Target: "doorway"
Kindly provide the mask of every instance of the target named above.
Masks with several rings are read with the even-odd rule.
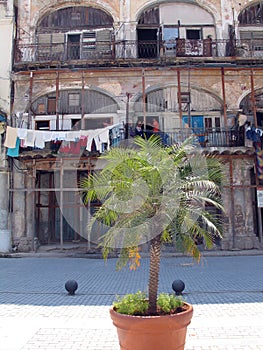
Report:
[[[81,59],[80,58],[80,34],[68,34],[68,42],[67,40],[68,46],[68,51],[67,49],[68,55],[68,59],[73,60]]]
[[[205,141],[204,119],[204,117],[202,116],[189,116],[183,116],[182,119],[184,128],[190,128],[194,135],[195,134],[198,138],[198,140],[201,145],[204,145]],[[189,123],[189,119],[190,121],[190,126]]]
[[[36,234],[40,244],[48,244],[65,242],[84,241],[83,236],[85,235],[80,234],[86,226],[87,222],[83,222],[83,205],[75,189],[69,190],[65,190],[71,186],[63,181],[63,186],[61,189],[56,187],[56,174],[51,171],[38,171],[36,185],[37,189],[35,206],[36,210]],[[71,179],[70,174],[67,174],[66,178]]]
[[[148,29],[142,28],[144,29],[139,29],[137,30],[138,44],[138,54],[139,58],[156,58],[158,53],[157,46],[158,48],[158,40],[157,36],[158,32],[157,28],[152,29]]]

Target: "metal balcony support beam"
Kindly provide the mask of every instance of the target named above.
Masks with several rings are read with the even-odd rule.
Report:
[[[254,86],[254,72],[252,68],[251,67],[250,73],[251,89],[251,99],[253,111],[254,120],[254,124],[257,129],[258,126],[257,120],[256,107],[255,95]]]

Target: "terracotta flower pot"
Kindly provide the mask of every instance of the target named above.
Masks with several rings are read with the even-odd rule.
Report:
[[[113,323],[117,328],[120,347],[121,350],[182,350],[184,349],[187,327],[190,323],[193,315],[193,306],[187,303],[188,308],[187,310],[174,315],[154,316],[130,316],[117,313],[113,308],[110,309],[110,313]]]

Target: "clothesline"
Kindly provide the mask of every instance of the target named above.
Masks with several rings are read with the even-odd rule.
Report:
[[[33,147],[41,149],[45,148],[45,143],[52,141],[59,141],[67,143],[68,142],[77,142],[81,141],[82,145],[87,149],[85,150],[91,151],[93,140],[95,143],[97,151],[98,149],[101,153],[104,144],[108,144],[107,145],[108,150],[110,146],[110,140],[109,131],[113,129],[117,129],[119,133],[119,131],[121,124],[115,124],[104,128],[92,130],[66,131],[36,130],[17,128],[7,126],[6,131],[6,136],[4,146],[8,148],[7,155],[12,156],[17,156],[19,153],[19,147]]]

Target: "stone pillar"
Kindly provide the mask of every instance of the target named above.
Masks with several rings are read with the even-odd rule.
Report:
[[[25,204],[26,200],[25,179],[26,173],[22,173],[17,171],[13,167],[13,188],[15,189],[13,192],[13,205],[12,222],[13,242],[17,247],[18,251],[26,252],[31,249],[31,244],[30,240],[26,235],[26,208]],[[27,208],[30,209],[32,208]]]
[[[11,251],[11,232],[9,228],[8,221],[8,217],[9,213],[8,210],[9,206],[8,185],[8,177],[9,173],[7,171],[3,171],[1,172],[0,173],[0,190],[1,188],[0,195],[0,252],[6,253]]]
[[[35,177],[31,176],[31,174],[26,177],[25,181],[26,183],[26,187],[28,190],[32,189],[32,191],[27,191],[25,194],[25,205],[26,203],[25,212],[26,221],[25,224],[25,232],[27,240],[28,248],[25,249],[30,249],[35,250],[34,244],[35,240],[34,241],[35,231],[35,198],[34,187]],[[31,243],[31,248],[30,246]]]
[[[225,215],[225,223],[222,242],[221,240],[221,250],[228,250],[259,249],[259,240],[256,234],[256,227],[255,216],[253,213],[254,208],[253,199],[253,194],[254,188],[250,187],[251,183],[250,169],[253,168],[254,162],[253,157],[249,158],[248,157],[244,158],[240,154],[240,158],[233,158],[232,161],[233,187],[227,187],[223,189],[222,197],[224,201]],[[226,162],[225,173],[226,179],[230,179],[230,171]]]
[[[136,32],[136,23],[131,21],[131,10],[130,12],[131,5],[130,0],[121,0],[120,3],[120,26],[116,34],[116,42],[118,43],[116,47],[116,56],[119,58],[137,58]]]
[[[249,159],[235,159],[233,162],[233,184],[237,186],[245,186],[243,187],[236,187],[234,193],[235,198],[234,200],[235,230],[236,234],[235,245],[234,249],[255,249],[259,248],[259,241],[255,233],[256,231],[256,226],[255,217],[253,214],[253,208],[254,210],[252,191],[256,191],[254,189],[247,187],[251,185],[251,180],[250,169],[254,166],[253,158]]]

